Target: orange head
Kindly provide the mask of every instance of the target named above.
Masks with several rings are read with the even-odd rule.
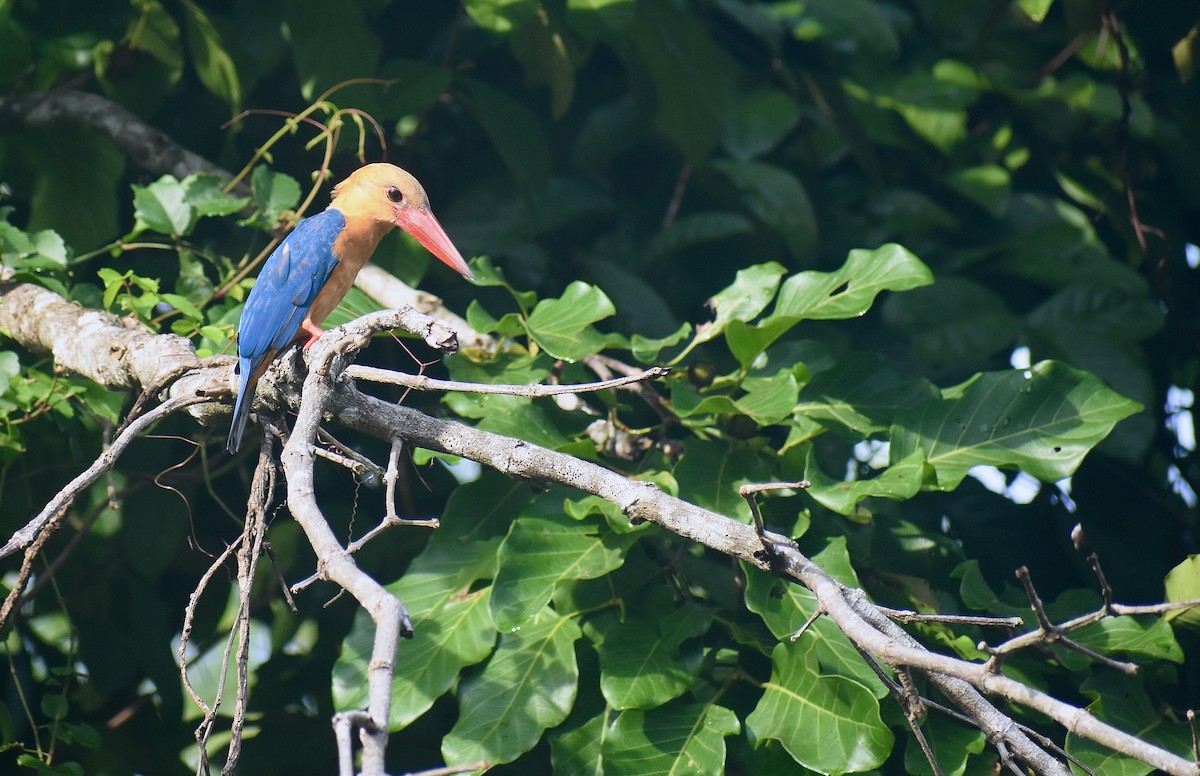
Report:
[[[429,208],[427,195],[419,182],[407,172],[391,164],[376,163],[362,166],[333,188],[331,208],[339,210],[349,218],[361,219],[365,218],[381,226],[398,226],[406,231],[443,262],[468,278],[474,279],[466,263]]]

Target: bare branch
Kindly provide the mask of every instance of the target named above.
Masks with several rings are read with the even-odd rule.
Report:
[[[126,109],[102,96],[70,89],[54,90],[11,95],[0,98],[0,133],[10,132],[18,128],[41,128],[60,125],[77,125],[89,127],[107,136],[137,165],[153,173],[171,173],[180,179],[196,172],[212,173],[225,181],[232,180],[232,174],[182,146]]]
[[[126,448],[147,428],[162,418],[190,405],[210,401],[204,396],[181,396],[167,401],[154,410],[143,415],[129,425],[97,459],[91,466],[65,486],[43,509],[40,513],[10,537],[0,550],[0,558],[6,557],[30,544],[46,524],[57,514],[66,509],[80,493],[113,467]]]
[[[422,375],[413,375],[366,366],[351,365],[345,370],[348,376],[365,381],[396,385],[422,391],[456,391],[483,394],[512,395],[533,398],[592,392],[621,387],[642,381],[660,378],[670,374],[670,369],[663,367],[653,367],[633,375],[591,383],[547,385],[538,384],[526,385],[485,384],[435,379]]]

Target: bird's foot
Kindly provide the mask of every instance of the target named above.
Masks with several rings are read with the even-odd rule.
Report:
[[[302,329],[309,334],[309,340],[303,345],[306,351],[310,349],[325,332],[325,330],[307,320],[301,323]]]

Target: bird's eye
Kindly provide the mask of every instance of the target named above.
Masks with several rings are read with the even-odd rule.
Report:
[[[386,194],[389,200],[395,203],[402,203],[404,199],[403,193],[395,186],[392,186],[387,188]]]

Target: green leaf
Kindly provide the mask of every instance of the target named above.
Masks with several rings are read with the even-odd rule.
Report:
[[[745,367],[782,335],[800,321],[807,319],[843,319],[861,316],[871,307],[877,295],[883,291],[902,291],[930,284],[933,280],[932,274],[924,264],[905,248],[895,244],[886,244],[874,250],[856,249],[851,251],[844,265],[834,272],[806,271],[789,277],[780,287],[775,309],[758,325],[731,326],[726,336],[731,351]]]
[[[168,174],[145,187],[133,185],[136,224],[131,235],[135,235],[147,229],[166,235],[177,237],[187,234],[194,222],[195,214],[186,201],[186,192],[182,183],[173,176]]]
[[[1054,0],[1018,0],[1017,4],[1026,15],[1034,22],[1041,23],[1045,18]]]
[[[401,116],[418,114],[432,107],[441,96],[447,93],[453,83],[453,73],[449,68],[414,59],[398,59],[390,61],[380,69],[379,76],[391,82],[380,97],[386,116]]]
[[[772,425],[791,415],[797,403],[799,388],[793,369],[783,369],[771,378],[751,377],[744,379],[741,386],[747,394],[734,402],[738,410],[747,415],[760,425]]]
[[[1140,678],[1126,676],[1115,671],[1098,671],[1092,673],[1079,688],[1084,694],[1094,699],[1087,709],[1102,720],[1122,730],[1135,732],[1138,738],[1189,759],[1191,755],[1191,735],[1186,724],[1172,721],[1155,709]],[[1125,776],[1142,776],[1153,771],[1150,765],[1115,753],[1110,749],[1073,733],[1068,733],[1065,744],[1066,751],[1098,774]]]
[[[661,338],[651,339],[635,333],[630,337],[630,348],[634,358],[643,363],[651,363],[656,360],[663,349],[672,347],[678,344],[688,337],[692,330],[691,324],[685,322],[673,333]]]
[[[726,178],[741,195],[743,202],[756,219],[777,233],[795,257],[807,258],[816,243],[818,229],[814,210],[804,187],[797,177],[785,169],[761,162],[736,162],[721,160],[711,165]]]
[[[509,33],[523,24],[537,12],[539,4],[536,0],[466,0],[464,6],[471,18],[482,28],[498,34]]]
[[[665,256],[690,247],[731,237],[750,234],[754,231],[754,226],[747,218],[739,214],[721,211],[693,213],[679,217],[655,235],[651,242],[647,251],[650,256]]]
[[[900,245],[887,244],[873,250],[857,249],[850,251],[846,263],[838,270],[830,273],[810,271],[791,276],[782,285],[776,305],[768,321],[776,317],[804,319],[845,319],[861,316],[870,308],[878,294],[884,291],[904,291],[933,283],[932,273],[917,257]]]
[[[608,733],[609,727],[608,721],[610,713],[608,709],[575,729],[550,736],[551,760],[554,773],[566,773],[593,776],[604,776],[604,761],[602,755],[602,747]]]
[[[1003,214],[1008,206],[1011,193],[1011,180],[1008,170],[998,165],[986,165],[982,166],[957,169],[947,177],[947,184],[955,191],[981,207],[991,215],[997,217]]]
[[[750,321],[759,315],[774,298],[786,268],[776,262],[769,262],[742,269],[737,272],[733,283],[712,297],[707,305],[716,313],[713,322],[699,324],[696,328],[696,337],[685,352],[720,335],[733,321]],[[674,360],[679,362],[683,354]]]
[[[527,319],[525,325],[530,337],[552,356],[572,361],[578,360],[598,352],[609,344],[610,339],[591,328],[590,324],[613,315],[616,308],[600,288],[575,280],[567,288],[560,299],[545,299],[539,302]]]
[[[738,488],[743,484],[768,481],[771,477],[768,468],[759,455],[745,447],[693,439],[686,442],[684,455],[673,471],[682,492],[697,505],[744,522],[750,522],[750,511],[746,502],[738,493]]]
[[[502,635],[495,653],[479,673],[463,682],[459,695],[459,718],[442,742],[442,752],[448,765],[474,762],[485,759],[495,763],[511,762],[535,746],[545,731],[561,723],[573,707],[577,690],[578,674],[574,645],[582,633],[573,618],[560,617],[547,607],[518,631]]]
[[[792,97],[782,90],[766,87],[760,87],[745,92],[738,96],[739,107],[732,115],[725,129],[722,144],[732,157],[743,163],[765,154],[777,145],[799,123],[800,109]]]
[[[726,772],[725,737],[739,732],[740,724],[734,712],[725,707],[708,704],[681,704],[645,711],[635,710],[625,711],[616,719],[606,737],[602,748],[605,776],[641,776],[686,774],[722,774]]]
[[[535,190],[545,187],[550,175],[551,159],[543,130],[535,115],[524,105],[501,91],[469,78],[460,78],[459,82],[465,90],[464,103],[474,116],[492,142],[504,163],[523,186]]]
[[[588,635],[596,640],[600,661],[600,684],[602,693],[610,706],[618,710],[655,708],[684,693],[697,678],[702,654],[699,643],[686,650],[682,649],[684,642],[706,633],[713,619],[714,610],[690,604],[678,608],[667,608],[665,615],[647,616],[648,612],[628,617],[623,621],[614,615],[596,620],[594,626],[588,628]]]
[[[14,351],[0,351],[0,396],[7,393],[11,379],[17,375],[20,371],[19,357]]]
[[[1165,578],[1166,601],[1172,603],[1200,600],[1200,555],[1191,555],[1172,569]],[[1191,608],[1174,610],[1166,613],[1166,618],[1169,622],[1188,626],[1195,628],[1200,627],[1200,606]]]
[[[489,609],[498,629],[502,631],[519,628],[547,604],[560,581],[571,579],[588,579],[598,577],[620,566],[624,555],[623,549],[614,534],[587,523],[570,523],[535,517],[522,517],[515,521],[499,549],[498,565]]]
[[[223,216],[233,214],[250,204],[250,198],[239,198],[225,192],[220,177],[210,174],[192,174],[183,180],[185,201],[201,216]]]
[[[232,113],[236,114],[241,108],[241,86],[236,67],[219,34],[205,12],[190,0],[184,0],[186,41],[197,74],[206,88],[229,105]]]
[[[253,201],[259,213],[256,223],[265,228],[272,228],[281,218],[284,212],[295,208],[300,201],[301,189],[298,181],[286,174],[272,171],[268,168],[260,165],[254,169],[251,178]]]
[[[865,57],[884,62],[894,56],[899,49],[899,41],[888,12],[869,0],[810,0],[800,5],[804,12],[793,28],[793,35],[800,40],[819,42],[836,54],[842,56]],[[791,4],[783,3],[778,12],[788,10]]]
[[[851,515],[860,501],[869,497],[878,497],[896,500],[908,500],[919,492],[925,476],[925,464],[922,451],[918,450],[888,467],[868,480],[838,481],[828,478],[816,463],[811,449],[805,467],[805,477],[812,485],[806,492],[815,500],[830,510],[843,515]]]
[[[943,391],[943,397],[901,414],[891,432],[891,458],[896,462],[921,449],[934,475],[931,484],[939,490],[955,489],[972,466],[983,465],[1017,468],[1048,483],[1071,475],[1090,449],[1105,437],[1118,421],[1140,411],[1142,406],[1113,392],[1093,376],[1057,362],[1043,361],[1026,370],[984,373],[963,384]]]
[[[777,645],[772,654],[772,674],[755,709],[745,720],[753,740],[778,739],[797,762],[806,768],[825,773],[842,773],[863,771],[879,767],[891,752],[894,741],[891,731],[880,719],[879,701],[864,686],[843,676],[822,675],[818,669],[815,640],[804,637],[796,642]]]
[[[1119,616],[1106,618],[1072,632],[1071,638],[1078,643],[1103,654],[1119,654],[1137,662],[1164,660],[1180,663],[1184,661],[1184,654],[1167,619],[1156,617]]]
[[[747,573],[746,607],[761,618],[775,638],[791,643],[790,639],[812,616],[817,607],[816,596],[799,585],[787,583],[766,575]],[[853,679],[880,698],[887,696],[888,690],[868,666],[843,632],[826,617],[819,617],[811,624],[801,638],[816,642],[818,662],[825,672],[839,674]],[[840,582],[853,588],[860,584],[851,564],[845,538],[839,536],[813,557],[814,562]]]

